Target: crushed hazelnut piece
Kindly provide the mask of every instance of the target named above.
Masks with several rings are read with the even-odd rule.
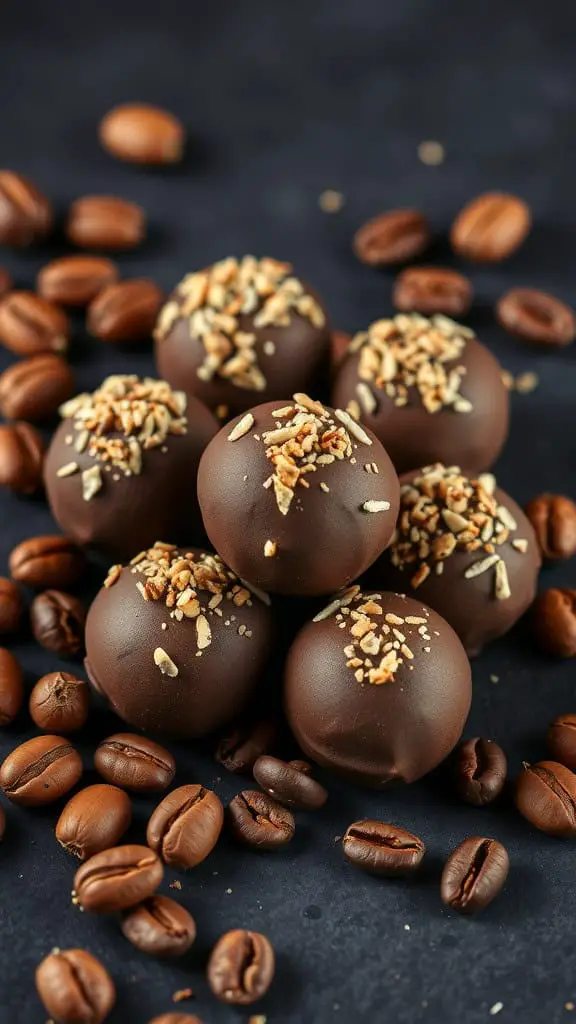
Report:
[[[264,546],[264,553],[265,557],[275,557],[277,553],[277,541],[267,540]]]
[[[162,674],[174,678],[178,676],[178,668],[163,648],[157,647],[153,653],[154,662],[160,670]]]

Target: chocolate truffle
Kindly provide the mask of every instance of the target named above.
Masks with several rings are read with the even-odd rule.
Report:
[[[173,385],[201,399],[222,418],[235,415],[257,403],[282,398],[296,390],[315,390],[328,376],[331,336],[325,308],[316,293],[294,275],[292,265],[269,258],[246,256],[241,260],[231,257],[184,278],[160,313],[155,333],[157,366],[160,374]]]
[[[399,474],[436,461],[464,466],[470,473],[488,469],[496,459],[507,437],[509,417],[509,396],[501,377],[501,369],[495,358],[476,338],[473,331],[439,314],[429,319],[418,314],[399,314],[393,318],[378,321],[354,337],[337,376],[333,390],[333,404],[343,407],[373,431],[388,451]]]
[[[524,513],[509,496],[497,488],[495,478],[489,473],[475,479],[464,475],[458,467],[436,464],[401,478],[401,504],[396,536],[390,549],[373,569],[372,581],[391,586],[424,601],[442,615],[456,631],[470,656],[477,655],[485,644],[507,632],[535,599],[540,556],[533,529]]]
[[[459,638],[445,620],[418,601],[398,594],[361,592],[357,584],[341,593],[300,632],[289,651],[285,677],[285,706],[289,724],[301,748],[313,760],[367,786],[380,787],[393,780],[412,782],[433,769],[451,752],[461,736],[471,703],[471,668]]]
[[[198,549],[179,549],[172,545],[157,542],[154,547],[137,555],[128,566],[114,565],[89,611],[86,627],[86,671],[95,689],[106,697],[113,710],[130,725],[148,731],[161,731],[189,739],[208,734],[242,712],[267,662],[272,640],[271,612],[263,598],[247,588],[224,564],[219,557]]]
[[[44,466],[45,486],[53,515],[64,532],[79,544],[93,546],[114,559],[126,559],[164,535],[187,541],[204,537],[196,494],[196,475],[201,453],[218,429],[216,419],[202,403],[174,390],[166,382],[129,376],[110,376],[94,394],[82,394],[66,403],[60,410],[63,420],[52,441]]]
[[[390,459],[377,439],[343,411],[330,409],[298,392],[291,402],[272,402],[255,407],[223,428],[205,450],[198,472],[198,496],[206,530],[213,546],[237,574],[267,591],[296,595],[328,594],[354,580],[376,559],[393,537],[397,513],[400,486]]]

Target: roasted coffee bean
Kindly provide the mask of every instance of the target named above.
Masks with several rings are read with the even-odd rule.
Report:
[[[153,281],[144,279],[133,279],[113,284],[104,289],[89,306],[87,317],[88,330],[92,335],[105,341],[119,343],[140,340],[151,336],[160,310],[164,301],[164,293]]]
[[[1,170],[0,175],[0,243],[20,248],[24,248],[45,237],[52,227],[53,217],[51,204],[29,179],[8,170]]]
[[[576,770],[576,714],[567,714],[558,715],[550,725],[548,733],[548,745],[555,760],[573,771]]]
[[[117,196],[84,196],[75,201],[70,208],[66,229],[69,240],[80,248],[103,250],[126,250],[136,248],[144,240],[146,228],[144,211],[136,204]]]
[[[49,535],[29,538],[13,548],[9,558],[9,566],[12,577],[19,582],[37,589],[64,586],[71,586],[78,581],[85,568],[85,558],[81,550],[67,537],[56,535]]]
[[[531,765],[526,764],[516,781],[515,798],[516,806],[520,813],[538,829],[552,836],[569,838],[576,836],[576,776],[570,769],[559,763],[552,761],[544,761]]]
[[[82,774],[82,762],[79,754],[68,740],[52,735],[42,735],[25,742],[11,752],[0,767],[0,786],[5,794],[12,802],[25,806],[39,806],[56,801],[73,787],[79,780]]]
[[[473,837],[463,841],[452,853],[448,859],[443,870],[441,882],[441,898],[445,905],[463,914],[472,914],[488,906],[502,889],[509,871],[509,858],[505,847],[493,838]]]
[[[496,306],[496,316],[501,326],[510,333],[530,342],[559,347],[566,345],[573,341],[576,334],[576,317],[573,310],[566,304],[547,293],[532,288],[513,288],[501,297]]]
[[[72,656],[78,654],[84,647],[84,635],[86,616],[86,608],[78,598],[57,590],[48,590],[35,597],[31,605],[30,614],[33,633],[36,640],[47,649],[57,654]]]
[[[325,804],[328,794],[325,788],[308,774],[302,771],[296,766],[297,762],[287,763],[269,755],[263,755],[254,763],[253,774],[255,779],[270,796],[284,806],[302,810],[315,810],[320,808]]]
[[[13,581],[4,577],[0,577],[0,634],[12,633],[17,630],[21,620],[23,611],[23,602],[19,589]]]
[[[452,225],[451,236],[452,247],[462,257],[479,262],[498,262],[510,256],[526,238],[531,226],[531,216],[529,208],[524,201],[513,195],[496,192],[491,192],[480,195],[468,203],[460,212]]]
[[[193,943],[196,935],[196,924],[186,909],[170,898],[160,895],[154,895],[126,912],[121,923],[121,928],[124,935],[138,950],[154,956],[167,957],[178,957],[186,953]]]
[[[175,760],[167,750],[151,739],[128,733],[118,733],[107,738],[100,743],[95,753],[94,760],[95,767],[99,774],[110,783],[136,792],[157,791],[166,789],[172,782],[176,769]]]
[[[80,791],[71,798],[63,809],[55,829],[56,839],[66,851],[82,861],[116,845],[130,826],[132,815],[132,809],[130,799],[126,793],[116,787],[104,784],[95,784]]]
[[[116,1000],[115,988],[112,979],[100,961],[86,951],[79,949],[55,950],[41,962],[36,971],[36,988],[46,1011],[55,1024],[102,1024],[113,1008]]]
[[[207,970],[208,982],[213,993],[217,998],[226,1003],[240,1005],[248,1005],[262,998],[268,990],[274,976],[275,964],[274,950],[267,938],[260,933],[238,929],[224,934],[219,940],[211,953]]]
[[[70,328],[66,314],[51,302],[32,292],[26,291],[13,291],[0,302],[0,343],[10,351],[20,356],[32,356],[48,352],[63,353],[67,350]]]
[[[37,491],[42,483],[42,473],[45,450],[43,439],[37,430],[30,424],[23,422],[0,425],[0,486],[7,486],[18,494],[29,495]]]
[[[241,723],[219,741],[215,754],[216,760],[231,772],[238,774],[250,774],[257,759],[263,754],[268,753],[275,743],[278,735],[278,722],[272,718],[263,718],[254,723],[246,722]]]
[[[120,276],[117,266],[107,258],[90,255],[76,254],[55,259],[42,268],[37,279],[38,291],[45,299],[68,306],[79,307],[87,306],[104,288],[116,282]]]
[[[96,913],[112,913],[134,906],[151,896],[161,883],[163,876],[163,867],[157,855],[147,847],[136,845],[125,845],[108,849],[95,855],[85,862],[77,871],[74,878],[74,901],[84,909]]]
[[[74,376],[68,363],[58,355],[47,353],[22,360],[7,368],[0,376],[0,412],[5,418],[16,420],[24,419],[33,422],[39,422],[54,416],[61,404],[72,396],[76,388]]]
[[[489,804],[499,796],[506,782],[507,764],[506,756],[498,744],[492,741],[477,737],[461,744],[457,752],[456,765],[456,786],[459,794],[466,802],[478,806]]]
[[[346,858],[354,865],[372,873],[389,876],[406,875],[418,870],[427,849],[421,839],[400,827],[374,820],[361,820],[349,826],[342,840],[343,851]]]
[[[5,267],[0,267],[0,297],[2,297],[8,293],[12,289],[13,285],[13,280],[11,275]]]
[[[427,218],[417,210],[409,209],[400,209],[385,212],[374,218],[361,227],[354,236],[353,245],[356,254],[363,263],[374,266],[385,265],[392,265],[406,262],[421,254],[431,241],[431,233]]]
[[[29,704],[30,714],[35,724],[42,730],[62,734],[66,734],[79,730],[85,723],[88,717],[90,701],[87,683],[66,672],[56,671],[43,676],[35,685],[30,695]]]
[[[572,557],[576,552],[576,504],[566,496],[545,493],[529,501],[525,510],[534,530],[542,556],[548,561],[560,561]]]
[[[123,104],[112,109],[102,120],[99,127],[99,136],[102,146],[113,156],[121,160],[147,165],[159,165],[179,162],[182,157],[185,139],[185,132],[182,123],[170,112],[149,104]]]
[[[216,794],[200,785],[185,785],[174,790],[164,798],[152,814],[148,824],[146,836],[149,846],[159,854],[165,863],[174,867],[185,869],[195,866],[205,859],[215,846],[222,828],[224,811],[221,802]]]
[[[255,791],[245,790],[232,799],[228,807],[228,814],[231,830],[234,836],[245,845],[263,850],[274,850],[290,842],[295,832],[295,822],[292,813],[265,794]]]
[[[0,647],[0,726],[8,725],[15,719],[24,701],[24,690],[23,673],[19,663],[11,652],[5,648]]]
[[[446,268],[428,266],[408,267],[398,275],[394,285],[392,299],[394,307],[401,311],[411,312],[415,311],[428,316],[439,313],[454,317],[460,316],[466,313],[471,305],[473,293],[470,281],[459,272]]]
[[[541,593],[537,598],[533,608],[533,627],[538,641],[542,648],[552,654],[562,657],[576,657],[576,589],[558,588],[550,588]]]
[[[149,1024],[204,1024],[196,1015],[184,1013],[173,1012],[171,1013],[166,1013],[154,1018]],[[258,1024],[257,1019],[255,1024]]]

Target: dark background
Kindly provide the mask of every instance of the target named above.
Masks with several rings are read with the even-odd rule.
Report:
[[[252,252],[287,259],[324,294],[338,328],[353,330],[390,311],[390,277],[354,262],[349,236],[366,217],[388,207],[413,204],[428,212],[440,237],[463,202],[489,187],[516,191],[532,205],[536,225],[525,247],[505,265],[471,270],[478,298],[470,322],[511,372],[537,371],[541,385],[531,396],[514,395],[511,439],[497,468],[500,482],[520,502],[547,488],[576,496],[574,408],[575,349],[546,353],[504,336],[494,325],[490,307],[506,287],[539,285],[576,304],[576,206],[574,202],[576,111],[575,14],[573,4],[550,0],[488,0],[474,5],[458,0],[312,0],[223,2],[102,0],[95,5],[62,0],[4,0],[0,10],[0,164],[34,177],[63,213],[70,199],[86,192],[113,192],[139,201],[150,213],[150,238],[140,251],[120,257],[125,275],[150,275],[168,289],[187,272],[226,254]],[[110,1021],[140,1024],[172,1008],[171,993],[191,984],[197,998],[179,1006],[211,1024],[245,1023],[251,1014],[215,1004],[202,977],[207,953],[220,933],[236,925],[264,931],[278,950],[278,976],[260,1009],[270,1024],[323,1024],[343,1022],[483,1022],[496,1003],[504,1003],[498,1020],[547,1024],[572,1019],[565,1005],[576,999],[572,934],[576,894],[573,846],[538,834],[504,801],[492,809],[475,810],[459,804],[438,776],[406,790],[369,795],[329,780],[330,800],[324,813],[302,818],[294,841],[282,854],[258,855],[222,843],[205,863],[182,878],[181,899],[198,921],[198,940],[188,960],[169,967],[131,950],[113,922],[78,914],[69,899],[74,864],[51,835],[59,808],[30,812],[8,806],[8,828],[0,853],[0,1021],[38,1024],[46,1019],[32,987],[35,966],[52,946],[84,946],[103,959],[118,984],[118,1005]],[[524,760],[543,756],[546,724],[558,712],[575,710],[573,666],[545,659],[536,652],[527,624],[474,663],[474,707],[466,734],[497,738],[508,753],[512,776]],[[98,149],[95,126],[109,107],[124,100],[149,100],[173,109],[189,125],[191,140],[185,164],[168,172],[145,171],[116,163]],[[512,865],[505,892],[483,915],[468,921],[442,909],[438,885],[442,862],[462,837],[477,833],[498,836],[509,849]],[[344,862],[335,838],[361,816],[379,816],[418,832],[430,848],[423,875],[409,885],[366,878]],[[153,370],[150,351],[117,350],[89,340],[79,325],[71,351],[80,389],[93,389],[108,372]],[[17,540],[54,529],[43,503],[0,495],[0,572]],[[179,780],[213,785],[225,801],[243,785],[199,751],[172,744],[181,770]],[[21,286],[29,286],[41,264],[64,248],[56,243],[29,254],[0,253]],[[12,647],[22,658],[29,683],[60,664],[24,638]],[[116,728],[113,718],[98,712],[92,732],[79,740],[88,768],[95,740]],[[418,143],[437,138],[447,149],[442,167],[424,166],[417,158]],[[0,736],[1,757],[32,732],[24,714]],[[327,187],[343,191],[347,205],[335,216],[320,212],[317,196]],[[153,802],[136,799],[134,838],[140,838]],[[543,573],[542,584],[574,582],[574,565]],[[441,239],[429,259],[452,260]]]

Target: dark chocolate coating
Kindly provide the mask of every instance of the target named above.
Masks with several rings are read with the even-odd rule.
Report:
[[[416,569],[413,565],[402,570],[393,566],[388,552],[374,565],[370,573],[370,584],[394,588],[424,602],[445,618],[457,633],[470,657],[477,656],[486,644],[508,632],[535,600],[541,560],[533,528],[522,510],[508,494],[497,488],[494,493],[498,503],[508,508],[519,528],[511,536],[528,540],[528,548],[525,554],[515,550],[510,543],[496,547],[506,564],[511,595],[507,600],[497,600],[494,593],[494,574],[491,570],[467,580],[463,575],[471,564],[479,560],[480,553],[457,550],[445,560],[442,576],[432,572],[416,590],[409,583]],[[407,483],[415,474],[411,473],[401,477],[401,484]]]
[[[189,399],[187,409],[188,429],[185,435],[169,435],[165,441],[166,453],[158,447],[143,452],[141,475],[127,477],[113,467],[110,472],[86,450],[80,454],[64,440],[74,432],[70,421],[64,419],[55,433],[44,463],[44,480],[51,511],[63,532],[77,543],[95,548],[114,561],[127,560],[159,539],[172,538],[176,542],[191,540],[203,541],[204,535],[196,494],[196,476],[201,454],[219,427],[211,412],[197,400]],[[57,469],[72,461],[76,462],[82,471],[97,464],[101,466],[104,486],[90,501],[84,501],[82,494],[81,471],[69,477],[57,477]],[[120,473],[120,480],[112,479],[115,473]]]
[[[435,413],[429,413],[422,403],[416,388],[409,388],[409,400],[407,406],[396,406],[387,393],[372,382],[366,382],[377,402],[377,409],[371,414],[362,411],[361,422],[375,433],[388,452],[399,474],[439,461],[447,465],[457,464],[474,473],[486,470],[495,462],[507,438],[509,421],[509,394],[502,381],[500,365],[488,349],[475,339],[467,339],[465,349],[459,358],[444,365],[448,371],[457,365],[467,368],[459,393],[473,405],[472,412],[460,414],[447,407]],[[360,379],[358,375],[359,353],[353,353],[344,358],[333,386],[332,404],[345,409],[350,400],[358,401],[356,389]]]
[[[448,756],[461,736],[471,703],[471,670],[464,649],[451,627],[436,612],[430,611],[427,625],[433,639],[429,642],[417,634],[409,639],[415,657],[413,662],[404,662],[397,671],[395,679],[380,685],[357,682],[343,652],[348,636],[348,630],[341,630],[334,614],[321,622],[311,622],[299,633],[290,650],[286,664],[284,701],[289,724],[300,747],[313,760],[363,785],[378,788],[393,780],[412,782],[429,772]],[[381,592],[379,603],[385,611],[402,616],[423,616],[423,603],[395,594]],[[424,646],[431,647],[430,653],[424,652]]]
[[[212,642],[200,657],[196,657],[195,619],[173,621],[163,601],[145,601],[136,585],[141,576],[126,566],[117,582],[110,589],[102,588],[90,608],[86,624],[86,670],[95,689],[106,697],[113,710],[124,720],[136,728],[188,738],[206,735],[223,726],[243,711],[267,663],[272,641],[271,610],[254,596],[252,605],[239,608],[225,597],[221,603],[222,617],[207,612],[206,607],[211,596],[207,591],[198,591],[198,598],[212,628]],[[153,651],[160,646],[178,666],[179,674],[174,678],[162,674],[153,659]],[[251,638],[237,634],[237,626],[244,622],[252,632]],[[235,616],[228,626],[224,624],[231,616]],[[167,630],[162,629],[162,622],[169,624]]]
[[[287,516],[279,512],[272,488],[263,487],[273,468],[265,453],[265,444],[253,437],[280,425],[270,413],[291,403],[284,400],[264,404],[251,409],[255,422],[249,432],[233,443],[227,437],[240,417],[232,421],[218,433],[208,446],[201,460],[198,475],[198,496],[206,531],[212,545],[234,572],[266,591],[295,595],[317,595],[331,593],[353,581],[370,566],[391,540],[395,526],[399,499],[399,487],[395,471],[385,450],[369,431],[373,442],[370,447],[354,441],[356,465],[344,458],[310,475],[311,485],[306,489],[299,486]],[[362,512],[361,505],[366,500],[386,500],[390,502],[390,511],[374,513]],[[265,558],[264,547],[267,540],[277,541],[278,555]],[[369,462],[377,462],[379,474],[367,473],[363,466]],[[321,479],[330,487],[328,494],[318,486]]]
[[[243,412],[258,403],[268,402],[299,391],[315,394],[326,391],[330,362],[331,330],[326,309],[316,292],[303,282],[306,293],[316,299],[326,316],[326,324],[318,329],[306,318],[292,311],[289,326],[254,327],[254,314],[238,316],[239,331],[256,334],[255,350],[258,363],[267,381],[267,387],[260,391],[238,387],[217,374],[209,381],[202,381],[196,373],[206,357],[202,340],[191,335],[188,319],[178,319],[165,338],[155,343],[157,373],[175,388],[182,390],[189,396],[196,396],[212,410],[223,404],[227,407],[229,417]],[[264,352],[265,341],[272,341],[276,349],[272,356]]]

